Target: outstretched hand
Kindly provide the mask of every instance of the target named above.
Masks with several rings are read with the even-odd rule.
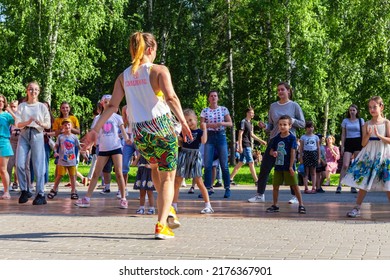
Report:
[[[96,131],[92,130],[91,130],[81,139],[80,144],[82,149],[80,150],[85,151],[86,151],[90,149],[92,145],[96,142],[98,136]]]

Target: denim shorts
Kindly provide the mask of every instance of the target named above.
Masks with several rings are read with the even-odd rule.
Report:
[[[251,147],[245,147],[244,146],[243,151],[240,155],[240,159],[239,160],[240,162],[249,163],[254,162],[253,158],[252,149]]]

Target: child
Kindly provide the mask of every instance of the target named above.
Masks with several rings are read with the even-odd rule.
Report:
[[[108,119],[99,131],[98,139],[99,145],[99,151],[94,172],[93,173],[88,190],[84,198],[78,199],[75,205],[82,208],[90,207],[90,199],[95,188],[99,177],[105,165],[111,157],[115,167],[115,173],[117,181],[121,196],[120,203],[120,209],[128,209],[128,203],[125,196],[125,184],[122,172],[122,146],[118,131],[121,130],[124,137],[125,141],[129,143],[130,139],[125,131],[122,117],[114,112]],[[108,108],[112,95],[104,95],[101,100],[104,110]]]
[[[326,152],[325,147],[323,144],[323,137],[321,134],[317,134],[318,138],[319,137],[321,145],[320,146],[320,163],[316,168],[316,193],[325,193],[325,190],[323,190],[322,185],[326,177],[326,175],[325,171],[327,167],[326,156]]]
[[[187,142],[182,141],[182,135],[178,136],[182,147],[179,154],[175,182],[175,193],[172,205],[177,212],[177,204],[179,196],[179,190],[183,178],[194,178],[196,184],[200,190],[206,206],[201,210],[201,214],[210,214],[214,212],[210,204],[209,195],[202,178],[202,155],[199,149],[201,144],[205,144],[207,140],[207,131],[205,122],[202,125],[202,129],[197,128],[197,117],[194,111],[190,109],[183,110],[184,115],[193,137],[193,141]]]
[[[304,185],[306,194],[312,194],[316,193],[316,167],[321,163],[320,158],[321,160],[320,149],[320,141],[318,136],[313,133],[314,129],[313,122],[307,121],[305,125],[306,133],[300,138],[299,155],[300,163],[303,163],[305,168]],[[308,177],[310,173],[312,184],[312,189],[311,192],[308,188]]]
[[[57,195],[58,191],[58,187],[62,177],[68,172],[71,186],[71,199],[79,199],[76,189],[77,163],[77,158],[78,150],[80,150],[80,144],[78,139],[76,135],[71,133],[72,125],[71,121],[68,117],[62,120],[61,126],[62,128],[62,133],[58,135],[56,143],[54,148],[55,150],[54,157],[58,158],[56,171],[57,169],[54,185],[47,196],[49,199],[53,199]]]
[[[325,173],[326,171],[326,182],[325,186],[329,186],[330,184],[330,176],[331,174],[335,174],[337,171],[338,165],[338,161],[340,158],[340,152],[338,147],[334,145],[335,141],[335,140],[334,136],[330,135],[326,137],[326,148],[325,146],[326,154],[326,164],[327,162]]]
[[[140,206],[136,212],[136,214],[145,214],[145,198],[147,193],[149,204],[149,208],[147,214],[151,215],[155,214],[154,201],[153,191],[155,190],[151,175],[151,169],[150,165],[143,156],[140,156],[138,163],[138,169],[136,177],[136,180],[134,184],[134,189],[140,191]]]
[[[287,115],[282,115],[278,122],[278,126],[280,133],[275,137],[271,146],[270,155],[276,158],[273,182],[273,205],[265,211],[269,213],[279,212],[279,207],[277,206],[279,189],[280,185],[284,183],[291,186],[295,193],[299,204],[298,213],[305,214],[306,210],[303,204],[302,197],[298,186],[298,182],[295,170],[295,157],[297,146],[296,137],[289,132],[292,126],[292,119]]]
[[[346,215],[353,218],[360,216],[360,211],[361,205],[367,192],[373,190],[379,190],[386,191],[388,199],[390,200],[390,121],[383,117],[384,106],[382,98],[378,96],[374,96],[369,101],[368,106],[372,119],[364,124],[362,131],[362,149],[348,168],[346,176],[342,179],[342,183],[351,187],[355,187],[359,189],[356,202],[356,206]]]

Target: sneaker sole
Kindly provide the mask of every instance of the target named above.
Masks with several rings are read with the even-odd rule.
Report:
[[[249,203],[263,203],[266,201],[260,200],[252,201],[248,200]]]
[[[172,217],[168,217],[167,222],[168,220],[168,225],[171,229],[175,229],[180,227],[181,225],[182,224],[178,221],[173,219],[175,218]]]
[[[360,213],[359,215],[353,215],[347,214],[347,217],[351,218],[355,218],[360,217]]]
[[[73,204],[76,206],[80,208],[88,208],[91,206],[89,205],[83,205]]]
[[[172,239],[175,237],[173,236],[169,236],[162,234],[155,234],[155,239],[160,240]]]

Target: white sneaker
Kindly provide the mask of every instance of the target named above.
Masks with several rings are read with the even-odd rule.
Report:
[[[290,204],[298,204],[298,200],[296,196],[292,196],[292,198],[287,202]]]
[[[265,196],[264,194],[260,195],[262,194],[258,194],[253,197],[249,199],[248,198],[248,202],[255,203],[260,203],[265,202]]]
[[[121,195],[119,190],[118,190],[116,195],[118,199],[121,199]],[[128,195],[128,192],[126,187],[125,190],[125,199]]]
[[[211,207],[207,207],[205,208],[199,213],[204,214],[209,214],[214,213],[214,211]]]

